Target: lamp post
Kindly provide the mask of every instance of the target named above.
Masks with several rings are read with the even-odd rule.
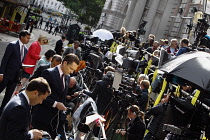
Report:
[[[106,18],[106,13],[104,13],[104,15],[102,17],[101,29],[103,26],[103,24],[104,22],[107,17]]]

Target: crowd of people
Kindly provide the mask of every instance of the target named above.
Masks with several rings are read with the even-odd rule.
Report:
[[[66,116],[65,111],[69,110],[72,114],[78,106],[74,99],[78,96],[80,91],[89,96],[95,101],[100,115],[105,115],[113,109],[113,114],[117,114],[119,108],[114,104],[110,104],[114,97],[113,87],[114,73],[118,68],[111,64],[102,69],[103,76],[100,80],[95,82],[95,85],[92,91],[88,91],[82,88],[74,76],[81,60],[83,60],[82,50],[80,41],[74,40],[70,47],[64,50],[63,43],[66,39],[64,35],[57,42],[54,50],[48,50],[42,57],[40,54],[42,46],[48,44],[48,38],[44,36],[40,36],[37,41],[33,42],[27,50],[25,45],[29,42],[31,34],[27,31],[23,30],[19,35],[19,40],[10,43],[7,47],[1,62],[0,73],[0,92],[6,89],[5,95],[0,108],[0,140],[14,140],[32,139],[34,140],[42,138],[42,131],[47,131],[53,139],[59,134],[61,135],[61,140],[66,140]],[[167,108],[169,96],[165,95],[160,104],[152,108],[148,108],[148,103],[150,98],[149,89],[151,85],[150,77],[146,74],[141,73],[137,78],[129,79],[136,84],[135,89],[131,89],[136,96],[137,101],[131,105],[126,109],[127,113],[128,121],[124,127],[115,130],[115,134],[123,136],[126,140],[162,140],[167,136],[167,132],[162,132],[162,127],[163,123],[161,119],[164,118],[164,113]],[[134,44],[140,51],[144,50],[152,55],[148,58],[160,57],[160,50],[164,49],[171,57],[175,57],[190,51],[188,39],[182,39],[179,44],[178,39],[161,39],[157,42],[154,35],[150,34],[147,41],[141,44],[131,42],[136,42],[137,33],[128,31],[123,26],[120,36],[117,40],[125,47],[130,44]],[[52,24],[50,22],[45,24],[45,31],[50,25],[49,34],[52,30]],[[99,58],[106,62],[105,55],[101,52]],[[145,118],[152,115],[155,116],[147,123]],[[59,30],[57,25],[54,32],[55,36]],[[154,61],[153,65],[157,66],[159,61]],[[149,133],[144,134],[147,128]],[[98,134],[97,130],[93,134]],[[13,93],[15,96],[11,99]]]

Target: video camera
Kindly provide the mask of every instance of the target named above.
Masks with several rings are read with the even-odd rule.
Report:
[[[136,98],[139,94],[140,96],[140,91],[138,94],[134,94],[136,93],[137,85],[134,78],[131,78],[125,75],[123,77],[122,74],[119,72],[115,72],[114,80],[112,88],[113,86],[114,90],[114,95],[117,99],[125,102],[131,104],[135,103],[137,101]]]
[[[123,60],[122,68],[123,67],[125,69],[135,71],[133,72],[138,72],[139,68],[143,68],[147,67],[148,63],[147,60],[136,60],[130,57],[126,58]]]
[[[137,95],[133,93],[133,88],[132,86],[128,86],[123,84],[118,85],[120,86],[119,89],[114,91],[115,98],[116,96],[117,98],[130,104],[132,104],[136,103],[137,99],[136,100]]]

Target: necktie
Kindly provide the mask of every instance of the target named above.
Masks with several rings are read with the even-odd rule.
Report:
[[[24,55],[24,45],[22,45],[21,50],[21,63],[23,61]]]
[[[61,79],[62,87],[62,91],[64,91],[64,82],[63,77],[64,79],[64,74],[62,74]]]

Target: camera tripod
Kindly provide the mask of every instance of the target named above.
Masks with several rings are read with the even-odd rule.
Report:
[[[116,115],[115,115],[110,123],[110,124],[106,131],[107,139],[112,140],[114,137],[115,132],[117,128],[123,128],[123,125],[126,130],[126,124],[127,112],[127,108],[130,104],[126,102],[120,101],[121,102],[121,106],[119,110]]]

